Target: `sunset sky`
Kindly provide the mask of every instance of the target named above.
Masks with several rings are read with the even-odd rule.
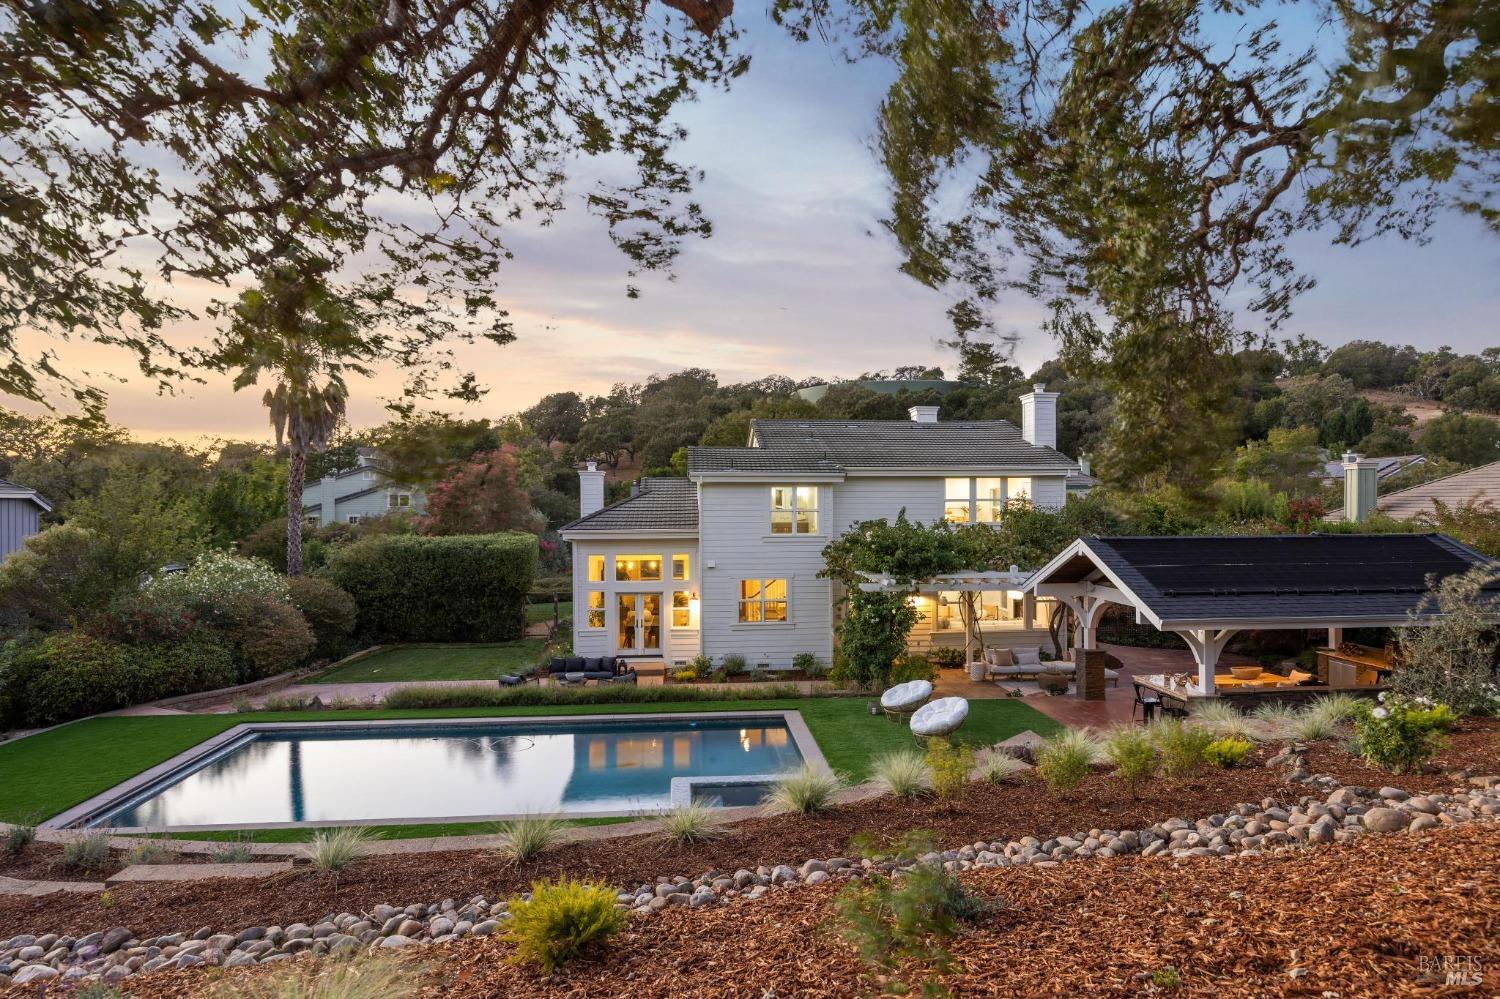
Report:
[[[696,194],[715,225],[713,238],[688,244],[672,281],[647,275],[639,301],[626,298],[626,262],[607,240],[602,225],[577,204],[587,186],[574,185],[569,208],[553,227],[511,233],[516,259],[502,275],[498,298],[510,309],[521,337],[511,346],[466,348],[462,356],[492,391],[466,414],[494,418],[524,408],[551,391],[601,392],[612,384],[691,366],[710,368],[726,383],[770,374],[840,376],[910,363],[953,364],[934,341],[945,329],[946,299],[897,273],[898,254],[877,223],[885,211],[885,182],[871,149],[875,111],[890,70],[874,63],[849,66],[820,42],[795,44],[759,10],[746,7],[735,15],[754,60],[731,94],[710,94],[681,115],[691,135],[680,156],[708,173]],[[1319,278],[1319,286],[1300,300],[1292,328],[1331,345],[1359,338],[1472,351],[1500,343],[1500,242],[1471,217],[1446,216],[1424,246],[1393,238],[1355,249],[1331,246],[1325,234],[1307,234],[1292,245],[1298,262]],[[176,397],[157,397],[152,387],[130,381],[111,387],[110,417],[147,439],[268,436],[258,392],[231,393],[224,381],[185,387]],[[1019,360],[1028,367],[1051,355],[1053,345],[1037,331],[1040,306],[1013,293],[997,304],[997,326],[1023,335]],[[350,415],[355,426],[383,420],[380,399],[399,384],[394,374],[355,386]],[[63,356],[83,368],[129,373],[119,357],[74,348]],[[205,332],[185,328],[175,338],[189,340]]]

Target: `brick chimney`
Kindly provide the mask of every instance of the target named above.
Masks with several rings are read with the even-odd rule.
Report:
[[[1022,414],[1022,437],[1033,445],[1056,449],[1057,443],[1057,425],[1056,406],[1059,393],[1045,391],[1045,385],[1040,383],[1033,386],[1033,391],[1021,396]]]
[[[605,472],[597,468],[596,461],[588,461],[584,469],[580,469],[578,473],[580,482],[580,517],[585,517],[603,508],[605,492]]]
[[[1344,520],[1351,522],[1363,522],[1376,508],[1378,494],[1377,473],[1380,462],[1375,459],[1368,459],[1357,453],[1349,452],[1343,456],[1344,482]]]
[[[911,421],[916,423],[933,424],[939,421],[940,406],[926,405],[928,406],[913,406],[909,408],[908,414]]]

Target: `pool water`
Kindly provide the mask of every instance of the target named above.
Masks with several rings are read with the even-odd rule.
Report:
[[[669,807],[672,778],[771,774],[799,766],[803,759],[785,723],[779,719],[719,719],[707,720],[442,726],[359,727],[303,732],[280,730],[253,733],[193,768],[174,775],[88,823],[95,826],[138,827],[464,817],[524,813],[617,812]]]

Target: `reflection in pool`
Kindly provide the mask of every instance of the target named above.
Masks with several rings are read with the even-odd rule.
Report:
[[[783,721],[759,718],[743,719],[465,726],[357,727],[313,732],[277,731],[257,733],[200,766],[176,775],[89,824],[102,826],[147,827],[278,822],[466,817],[503,814],[626,811],[670,806],[670,780],[680,777],[768,774],[796,767],[803,759]]]

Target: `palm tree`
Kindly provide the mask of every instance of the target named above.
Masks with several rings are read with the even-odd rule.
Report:
[[[315,262],[280,266],[263,275],[260,287],[243,293],[234,311],[227,342],[222,343],[215,359],[223,366],[240,369],[233,382],[236,392],[267,375],[275,381],[263,396],[279,449],[284,445],[288,451],[287,523],[287,575],[302,574],[303,491],[308,453],[323,451],[346,409],[348,394],[344,373],[370,374],[364,363],[373,353],[371,342],[364,335],[362,314],[324,281],[325,265]]]

